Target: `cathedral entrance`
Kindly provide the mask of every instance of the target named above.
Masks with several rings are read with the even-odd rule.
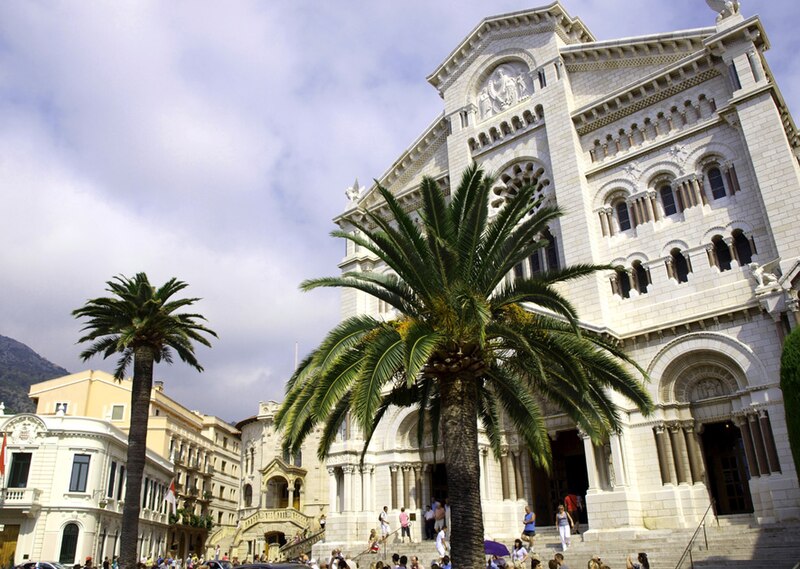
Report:
[[[544,469],[538,468],[531,464],[532,472],[533,508],[538,526],[553,526],[558,504],[562,504],[565,496],[570,493],[579,496],[584,504],[586,492],[588,488],[588,474],[583,442],[578,436],[577,430],[558,432],[556,439],[551,441],[552,457],[552,471],[548,474]],[[581,512],[581,523],[587,523],[585,507]]]
[[[716,504],[716,515],[724,515],[753,513],[753,506],[748,483],[750,477],[746,463],[743,439],[739,428],[730,421],[706,424],[701,436],[703,445],[709,491]]]
[[[446,466],[442,463],[432,464],[431,473],[431,497],[436,499],[441,502],[448,498],[448,492]]]

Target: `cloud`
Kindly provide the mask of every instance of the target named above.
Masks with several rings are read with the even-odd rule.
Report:
[[[116,275],[147,271],[155,283],[175,276],[190,283],[189,294],[204,297],[197,307],[220,335],[213,348],[197,350],[206,372],[200,375],[180,364],[156,368],[169,393],[187,406],[234,420],[253,414],[258,400],[278,399],[293,368],[296,341],[302,358],[339,319],[338,292],[299,293],[297,284],[305,278],[337,273],[344,245],[326,236],[345,203],[343,191],[357,175],[363,184],[380,175],[442,110],[441,98],[424,79],[487,14],[487,4],[474,0],[453,6],[414,0],[404,3],[357,2],[353,3],[176,2],[10,3],[0,4],[0,185],[5,215],[0,230],[3,247],[1,281],[0,332],[29,344],[41,354],[72,371],[90,367],[113,370],[113,362],[79,361],[79,327],[69,313],[89,298],[104,294],[104,282]],[[567,1],[564,5],[601,39],[712,25],[713,14],[694,0],[671,2]],[[800,8],[787,1],[759,5],[773,47],[768,57],[791,108],[799,109],[800,75],[792,55],[800,46],[792,27]],[[494,14],[531,8],[529,1],[500,1],[490,6]]]

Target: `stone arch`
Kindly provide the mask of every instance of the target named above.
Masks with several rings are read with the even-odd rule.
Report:
[[[659,383],[659,401],[663,403],[691,403],[716,397],[733,395],[748,383],[738,365],[730,358],[723,354],[708,350],[697,350],[685,354],[672,362],[666,367]]]
[[[482,121],[503,113],[529,99],[534,90],[534,86],[531,74],[531,65],[515,51],[505,56],[496,59],[475,77],[475,82],[471,84],[467,92],[470,99],[467,104],[473,103],[477,110],[478,121]]]
[[[677,401],[675,396],[685,392],[675,390],[681,386],[676,381],[681,372],[690,371],[692,367],[702,365],[702,361],[709,361],[720,370],[713,376],[720,381],[725,380],[724,386],[733,392],[741,390],[751,385],[763,385],[767,377],[766,369],[752,349],[735,338],[718,332],[694,332],[680,336],[662,348],[649,365],[647,371],[649,376],[659,383],[659,403],[672,403]]]
[[[529,52],[518,48],[511,48],[499,52],[473,73],[467,84],[465,105],[471,103],[475,98],[480,87],[493,72],[502,64],[516,62],[524,64],[529,72],[537,67],[535,60]]]
[[[637,261],[642,262],[640,263],[645,264],[649,262],[648,256],[643,252],[639,251],[635,251],[626,257],[624,263],[630,265]]]
[[[593,201],[593,209],[601,208],[609,203],[609,199],[618,191],[623,190],[629,195],[636,193],[637,189],[635,183],[630,180],[623,178],[616,178],[602,185],[600,189],[595,194]]]
[[[498,170],[490,198],[491,207],[496,210],[500,209],[510,198],[517,194],[518,189],[524,185],[531,184],[537,187],[533,200],[542,199],[537,208],[532,208],[530,213],[534,212],[540,207],[555,201],[554,190],[546,166],[538,159],[531,157],[520,157],[507,162]]]
[[[729,145],[718,142],[713,142],[704,145],[688,153],[684,163],[692,165],[691,170],[697,172],[701,171],[705,162],[715,159],[719,161],[720,163],[733,160],[737,153]]]
[[[754,230],[751,224],[746,221],[738,219],[734,219],[725,226],[727,232],[731,233],[738,229],[749,235],[753,233]]]
[[[671,184],[677,177],[674,173],[666,169],[660,169],[648,176],[646,186],[648,188],[657,190],[662,184]]]
[[[711,240],[714,236],[719,235],[725,236],[731,232],[724,226],[718,225],[710,228],[704,233],[698,245],[706,245],[711,242]]]
[[[678,161],[681,159],[677,155],[674,160],[665,160],[656,162],[646,167],[642,172],[639,179],[644,179],[649,181],[659,176],[663,176],[668,175],[677,178],[683,175],[685,170]]]
[[[669,256],[671,251],[676,248],[683,251],[690,249],[686,241],[675,239],[671,240],[665,244],[661,251],[661,256],[665,257]]]

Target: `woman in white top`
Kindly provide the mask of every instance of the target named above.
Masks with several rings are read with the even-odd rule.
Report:
[[[511,552],[511,556],[512,564],[515,569],[520,569],[524,567],[525,563],[528,559],[528,553],[522,543],[521,539],[516,539],[513,548]]]
[[[440,530],[437,535],[436,540],[436,548],[438,553],[440,557],[444,557],[447,553],[448,546],[447,548],[446,535],[447,527],[445,524]]]
[[[574,523],[569,513],[565,511],[564,505],[558,505],[558,511],[555,517],[555,521],[558,528],[562,546],[562,551],[566,551],[570,544],[571,534],[570,529],[574,527]]]

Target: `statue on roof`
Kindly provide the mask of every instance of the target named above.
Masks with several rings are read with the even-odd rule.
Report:
[[[363,188],[359,186],[358,178],[356,178],[353,186],[349,187],[345,190],[345,194],[348,199],[351,203],[355,203],[358,199],[361,193]]]
[[[706,0],[709,7],[713,10],[718,13],[717,22],[739,13],[740,9],[740,2],[737,0]]]

